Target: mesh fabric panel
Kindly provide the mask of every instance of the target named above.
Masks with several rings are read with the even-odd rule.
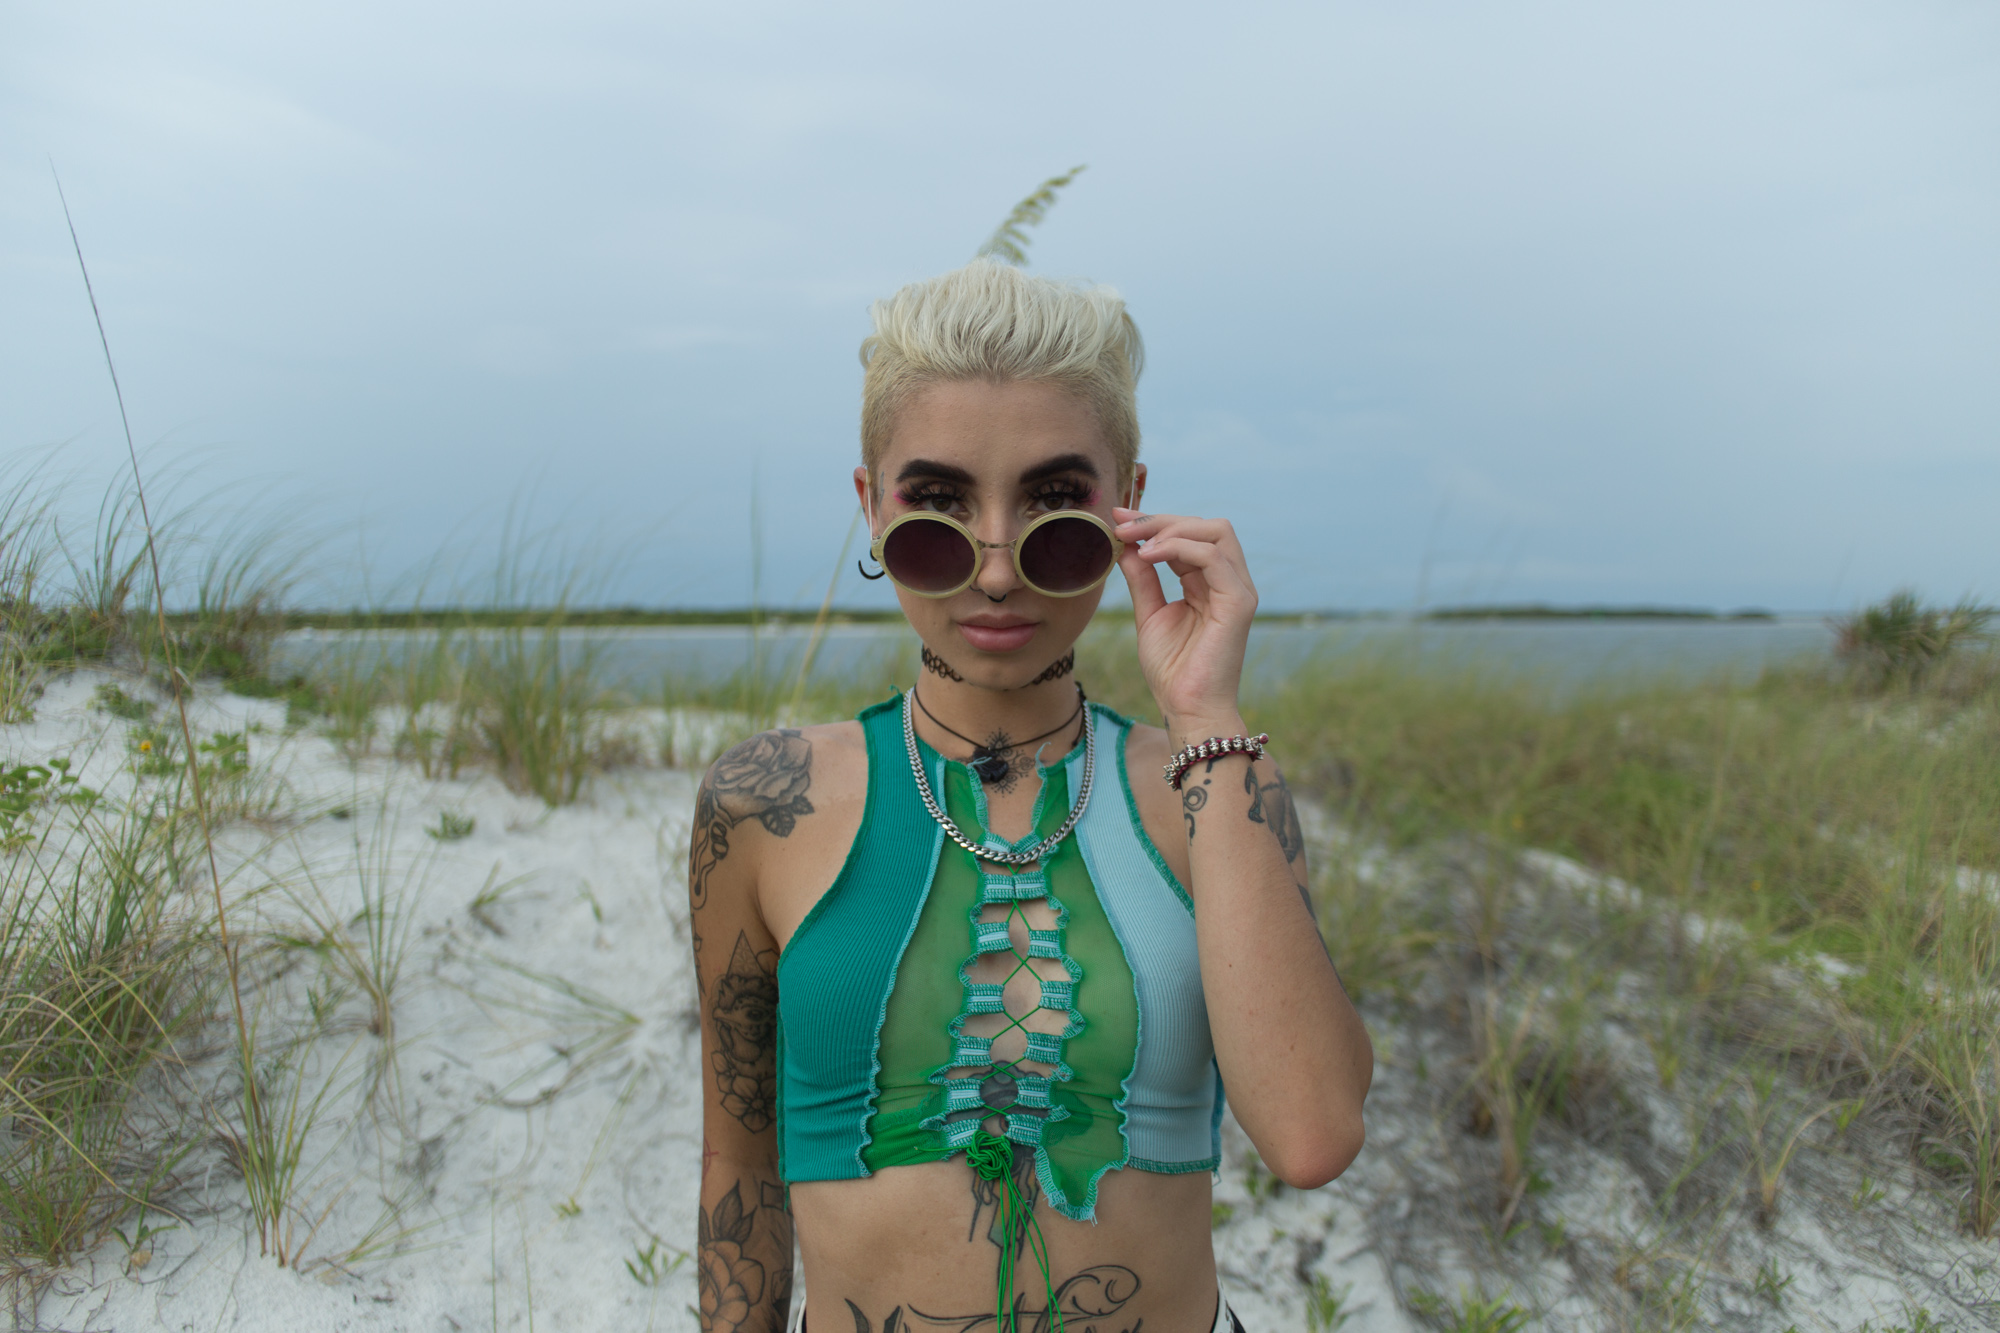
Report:
[[[1132,1072],[1138,1037],[1138,1012],[1133,975],[1072,836],[1039,868],[1047,897],[1063,914],[1060,930],[1030,932],[1018,920],[1009,950],[999,950],[989,923],[984,951],[1012,972],[1030,955],[1067,958],[1077,979],[1066,986],[1064,969],[1044,968],[1043,1005],[1067,1007],[1082,1019],[1060,1043],[1060,1065],[1047,1086],[1047,1114],[1037,1115],[1040,1066],[1027,1066],[1006,1137],[1036,1149],[1037,1173],[1052,1205],[1071,1217],[1091,1215],[1098,1176],[1126,1161],[1122,1088]],[[901,961],[880,1032],[878,1095],[862,1157],[867,1169],[938,1160],[952,1155],[950,1126],[980,1119],[984,1103],[966,1105],[965,1066],[954,1064],[954,1021],[971,1010],[992,1008],[988,989],[962,981],[960,971],[982,952],[980,925],[1019,916],[1003,903],[986,909],[993,869],[949,842],[939,858],[930,892]],[[984,839],[982,792],[964,764],[949,763],[942,786],[946,811],[969,837]],[[1055,831],[1069,812],[1068,776],[1060,763],[1044,769],[1035,839]],[[1118,798],[1115,756],[1099,753],[1096,801]],[[1054,1055],[1056,1042],[1043,1036],[1034,1043],[1045,1054]],[[947,1079],[961,1086],[955,1103]],[[936,755],[925,747],[927,766]]]

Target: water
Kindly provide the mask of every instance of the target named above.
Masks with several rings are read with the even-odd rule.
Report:
[[[1283,677],[1316,654],[1408,653],[1425,665],[1539,680],[1560,691],[1587,685],[1696,680],[1726,674],[1743,679],[1780,662],[1825,655],[1832,647],[1833,634],[1822,620],[1804,618],[1772,621],[1585,620],[1400,622],[1366,621],[1332,625],[1277,625],[1252,631],[1250,673],[1254,680]]]
[[[1540,679],[1559,691],[1590,684],[1696,679],[1723,673],[1746,676],[1777,662],[1828,652],[1832,634],[1819,619],[1748,622],[1573,620],[1469,622],[1368,621],[1259,624],[1251,632],[1248,674],[1252,683],[1271,683],[1314,659],[1373,652],[1409,653],[1425,664]],[[639,697],[653,697],[664,677],[720,684],[750,664],[754,638],[744,625],[562,630],[564,653],[594,650],[607,683]],[[914,670],[916,640],[901,623],[829,626],[816,653],[815,679],[878,675],[885,667]],[[379,651],[393,657],[431,640],[425,631],[304,631],[283,636],[276,654],[279,675],[308,670],[330,654]],[[795,674],[811,633],[808,627],[762,628],[753,645],[768,680],[788,680]],[[1113,611],[1099,625],[1111,628]]]

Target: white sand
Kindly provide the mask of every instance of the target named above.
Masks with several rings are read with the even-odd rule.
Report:
[[[252,728],[251,757],[283,790],[272,820],[232,825],[222,843],[238,932],[317,937],[320,922],[341,922],[350,941],[371,891],[409,932],[394,1004],[394,1061],[356,994],[339,1000],[332,1025],[272,1095],[324,1093],[299,1179],[291,1265],[260,1253],[239,1181],[213,1146],[195,1154],[173,1206],[189,1220],[128,1254],[116,1239],[56,1278],[33,1314],[42,1327],[79,1330],[634,1329],[691,1325],[700,1074],[682,873],[693,775],[642,770],[600,779],[583,802],[554,812],[485,776],[437,782],[382,759],[351,766],[327,740],[283,730],[281,705],[204,694],[196,721],[200,733]],[[1311,1283],[1341,1294],[1349,1331],[1425,1328],[1398,1305],[1392,1272],[1406,1289],[1513,1291],[1545,1312],[1538,1328],[1604,1327],[1586,1291],[1651,1234],[1645,1162],[1576,1140],[1541,1154],[1553,1189],[1529,1211],[1565,1221],[1567,1240],[1545,1254],[1517,1242],[1505,1256],[1467,1244],[1466,1201],[1492,1188],[1480,1155],[1492,1150],[1439,1112],[1465,1075],[1439,1020],[1371,1012],[1381,1060],[1370,1108],[1370,1148],[1342,1181],[1309,1194],[1260,1186],[1245,1137],[1229,1122],[1216,1240],[1226,1293],[1252,1333],[1304,1330]],[[1953,1235],[1948,1209],[1900,1167],[1814,1138],[1794,1174],[1815,1202],[1789,1207],[1769,1234],[1737,1221],[1724,1255],[1730,1288],[1704,1308],[1728,1327],[1809,1330],[1893,1326],[1913,1300],[1942,1312],[1941,1291],[1978,1302],[1992,1282],[1992,1249]],[[91,786],[129,791],[123,726],[85,706],[102,675],[84,672],[52,684],[31,723],[0,730],[8,763],[76,755]],[[266,1032],[297,1022],[325,975],[316,953],[261,954],[251,1001]],[[1604,1050],[1637,1071],[1650,1058],[1616,1003],[1607,1006]],[[1751,1275],[1768,1260],[1796,1277],[1783,1308],[1753,1295]],[[1841,1202],[1869,1171],[1890,1193],[1861,1220]],[[475,819],[471,836],[443,844],[424,834],[445,811]],[[1650,1138],[1672,1148],[1675,1109],[1654,1098]],[[227,1074],[225,1057],[204,1068],[209,1087]],[[1383,876],[1410,869],[1377,857]]]
[[[216,1151],[205,1152],[177,1208],[195,1219],[153,1238],[142,1267],[114,1240],[58,1278],[36,1312],[44,1327],[81,1330],[640,1329],[689,1326],[696,1293],[690,1251],[699,1164],[699,1065],[682,864],[695,779],[685,772],[637,771],[598,780],[585,801],[553,812],[486,777],[436,782],[382,759],[351,766],[326,739],[283,731],[283,707],[274,703],[205,694],[195,717],[198,734],[252,728],[252,760],[287,788],[275,827],[232,826],[223,843],[235,927],[313,936],[311,919],[353,921],[371,878],[408,919],[407,955],[395,995],[395,1074],[367,1097],[369,1065],[384,1053],[359,997],[345,1000],[331,1034],[313,1044],[303,1083],[306,1096],[331,1088],[312,1133],[299,1187],[295,1265],[260,1254],[239,1183]],[[1400,1328],[1378,1262],[1351,1252],[1366,1241],[1339,1188],[1250,1204],[1235,1164],[1217,1194],[1241,1206],[1217,1237],[1230,1299],[1253,1331],[1301,1328],[1299,1257],[1372,1304],[1366,1328]],[[5,729],[10,759],[77,754],[87,783],[109,792],[129,790],[122,726],[85,706],[102,675],[85,671],[51,685],[32,724]],[[252,1000],[266,1026],[301,1012],[316,971],[312,954],[295,950],[293,972],[263,985]],[[470,837],[442,844],[424,834],[445,810],[477,821]],[[651,1285],[633,1277],[648,1247],[665,1275]],[[491,884],[511,886],[478,914],[473,901]],[[1232,1159],[1246,1150],[1232,1124]]]

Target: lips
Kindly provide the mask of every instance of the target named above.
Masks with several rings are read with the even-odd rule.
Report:
[[[982,652],[1005,653],[1017,650],[1025,646],[1033,639],[1039,623],[1014,617],[999,617],[982,615],[957,622],[958,629],[969,645]]]

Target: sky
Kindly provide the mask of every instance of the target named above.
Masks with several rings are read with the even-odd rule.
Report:
[[[528,563],[580,569],[591,601],[659,606],[817,605],[852,517],[862,339],[870,300],[963,262],[1038,180],[1089,164],[1033,236],[1031,270],[1117,286],[1148,341],[1139,399],[1152,510],[1230,517],[1268,609],[1372,609],[1530,601],[1835,611],[1908,584],[1941,601],[2000,590],[2000,9],[1978,2],[1489,3],[1105,4],[430,2],[105,4],[77,0],[0,7],[0,451],[95,487],[116,472],[124,441],[50,168],[72,207],[142,451],[227,518],[272,525],[310,550],[304,598],[322,605],[411,597],[418,571],[491,568],[510,523]],[[848,606],[889,601],[849,567],[835,593]]]

